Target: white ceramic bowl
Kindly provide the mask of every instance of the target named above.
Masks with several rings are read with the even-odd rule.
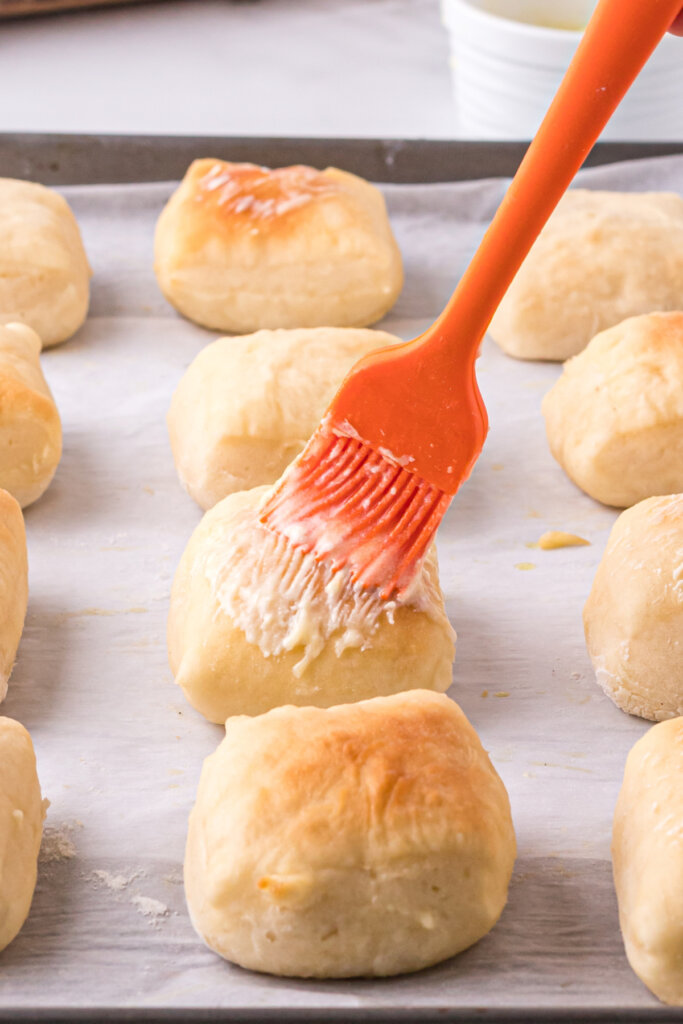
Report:
[[[450,34],[454,93],[458,112],[458,133],[461,137],[499,139],[527,139],[533,136],[581,39],[582,32],[596,0],[442,0],[442,16]],[[660,44],[603,133],[603,138],[623,140],[683,140],[683,39],[667,36]]]

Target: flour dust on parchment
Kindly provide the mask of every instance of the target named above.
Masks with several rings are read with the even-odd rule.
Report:
[[[131,898],[131,902],[141,915],[150,919],[155,923],[161,918],[169,916],[169,908],[162,902],[156,899],[146,896],[137,894]]]
[[[115,893],[121,893],[134,881],[140,876],[141,872],[137,871],[131,874],[127,875],[119,873],[113,873],[103,869],[97,869],[92,872],[91,877],[95,882]]]
[[[58,826],[47,825],[44,828],[39,857],[40,864],[54,864],[74,859],[77,855],[77,849],[72,835],[83,828],[82,822],[74,820],[65,822]]]

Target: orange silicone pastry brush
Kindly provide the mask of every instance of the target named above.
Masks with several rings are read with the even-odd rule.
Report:
[[[338,569],[346,565],[359,585],[378,587],[385,598],[408,589],[451,499],[471,471],[481,451],[487,431],[487,416],[475,377],[475,360],[490,319],[530,248],[620,100],[680,10],[682,0],[601,0],[554,100],[475,255],[441,316],[419,339],[365,356],[350,372],[330,406],[318,430],[262,509],[261,520],[269,527]]]

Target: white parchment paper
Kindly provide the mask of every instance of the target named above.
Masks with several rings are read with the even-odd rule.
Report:
[[[181,870],[187,821],[203,757],[214,749],[222,734],[187,706],[167,667],[164,636],[169,590],[176,563],[201,513],[176,482],[164,421],[172,391],[195,354],[215,336],[180,319],[160,296],[152,272],[153,225],[172,185],[66,188],[81,226],[94,270],[92,314],[74,340],[44,354],[44,367],[64,420],[64,458],[51,489],[26,515],[30,549],[30,606],[19,657],[2,712],[21,720],[33,734],[44,793],[51,801],[39,883],[29,919],[17,940],[0,956],[0,1006],[151,1006],[257,1008],[520,1007],[657,1007],[657,1003],[631,972],[622,951],[609,859],[611,817],[627,750],[648,726],[619,712],[597,689],[584,646],[580,613],[615,515],[576,490],[549,455],[539,405],[560,367],[512,361],[486,341],[478,371],[492,426],[483,456],[446,517],[439,540],[442,584],[459,641],[451,693],[475,724],[510,794],[520,850],[507,908],[495,931],[463,955],[429,971],[389,981],[329,982],[289,981],[255,975],[230,966],[205,948],[192,930],[184,905]],[[406,289],[383,326],[409,339],[438,314],[503,194],[503,181],[384,188],[406,267]],[[602,188],[683,190],[683,158],[670,158],[588,171],[583,183]],[[573,531],[589,539],[592,546],[548,552],[528,548],[547,528]]]

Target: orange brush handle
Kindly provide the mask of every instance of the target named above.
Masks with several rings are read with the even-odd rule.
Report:
[[[487,430],[486,413],[473,370],[479,346],[494,312],[536,238],[631,83],[677,15],[683,0],[601,0],[556,96],[488,230],[442,315],[418,340],[368,355],[355,366],[330,406],[331,421],[344,433],[346,423],[369,447],[390,452],[426,480],[451,496],[468,476],[482,448]]]
[[[457,348],[458,340],[477,348],[499,303],[528,252],[618,104],[681,9],[683,0],[600,0],[565,77],[482,242],[437,324]]]

